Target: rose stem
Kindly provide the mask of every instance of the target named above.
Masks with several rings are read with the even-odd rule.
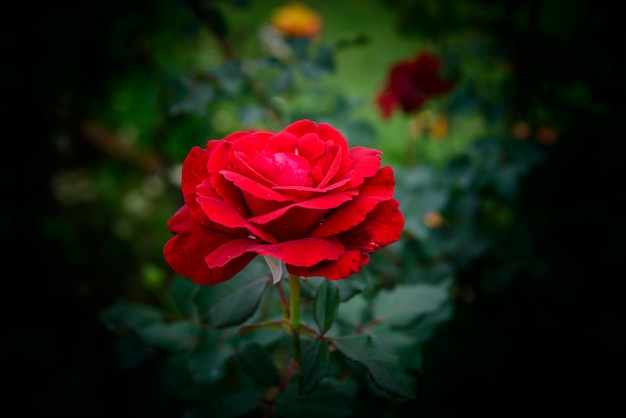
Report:
[[[279,281],[275,286],[278,292],[283,306],[285,318],[289,318],[290,316],[290,311],[289,304],[286,297],[284,292]]]
[[[292,335],[294,354],[294,358],[296,362],[300,362],[300,338],[299,331],[301,323],[300,316],[300,277],[291,273],[289,277],[290,289],[290,320]]]

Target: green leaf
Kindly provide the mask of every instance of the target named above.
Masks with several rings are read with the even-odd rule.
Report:
[[[336,282],[336,284],[339,290],[340,301],[344,302],[348,300],[365,289],[366,284],[359,275],[354,275],[347,279],[340,280]]]
[[[372,307],[374,317],[380,321],[399,327],[405,327],[409,326],[422,316],[438,309],[445,302],[449,299],[448,288],[450,282],[444,282],[438,285],[422,284],[398,285],[393,289],[389,291],[382,291],[376,295]]]
[[[312,300],[315,298],[318,287],[320,286],[322,282],[327,280],[329,280],[325,278],[320,276],[316,276],[312,277],[308,277],[304,278],[301,282],[301,296],[308,299]]]
[[[314,57],[314,61],[315,65],[327,72],[331,72],[335,71],[336,67],[333,48],[328,45],[322,45],[317,52],[316,56]]]
[[[248,342],[243,344],[239,348],[239,357],[243,370],[257,383],[262,386],[274,386],[279,384],[279,375],[273,360],[267,351],[259,344],[255,342]]]
[[[439,309],[425,316],[419,320],[417,324],[409,329],[403,330],[403,332],[421,342],[425,342],[431,339],[442,323],[448,321],[453,315],[455,306],[450,300]]]
[[[234,353],[234,349],[229,345],[219,340],[219,334],[214,330],[206,330],[200,345],[191,355],[188,362],[188,368],[190,375],[195,381],[203,383],[215,383],[221,380],[226,374],[226,362]]]
[[[153,307],[146,305],[138,304],[120,300],[104,310],[100,314],[100,318],[110,329],[114,330],[125,327],[131,329],[136,332],[163,321],[163,316],[160,311]]]
[[[368,303],[364,297],[360,294],[339,305],[338,318],[341,322],[346,324],[352,327],[356,327],[363,324],[368,305]]]
[[[262,329],[279,330],[287,328],[288,325],[285,319],[279,320],[271,320],[265,321],[258,323],[253,324],[245,325],[241,327],[236,331],[235,335],[246,335]]]
[[[330,362],[330,355],[327,342],[321,339],[315,339],[307,348],[304,352],[300,361],[300,373],[298,383],[298,394],[300,395],[309,393],[315,390],[318,386],[323,377],[327,374]]]
[[[170,324],[162,323],[157,323],[143,329],[139,332],[139,337],[148,343],[169,351],[177,352],[190,350],[197,346],[199,342],[199,328],[193,323],[186,321],[182,321]]]
[[[310,46],[311,42],[308,38],[304,37],[290,37],[285,40],[291,49],[295,57],[300,60],[305,58]]]
[[[331,340],[336,349],[348,359],[362,364],[368,371],[369,375],[376,386],[393,396],[410,399],[414,399],[415,396],[411,388],[411,382],[405,371],[400,359],[396,355],[377,346],[369,335],[355,335],[351,336],[339,337]]]
[[[339,304],[339,292],[335,284],[328,280],[324,280],[318,288],[314,302],[313,309],[313,316],[319,330],[322,335],[332,326],[336,316]]]
[[[198,115],[203,115],[207,112],[207,108],[210,102],[214,99],[215,93],[214,87],[205,82],[197,81],[187,77],[180,79],[182,93],[184,96],[170,107],[170,112],[173,116],[185,113],[190,113]]]
[[[346,397],[337,383],[334,380],[328,379],[319,384],[317,390],[305,395],[299,395],[294,387],[290,386],[278,396],[276,404],[277,410],[276,416],[287,417],[310,418],[336,418],[349,416],[353,413],[348,406]]]
[[[263,399],[263,395],[255,389],[245,389],[225,398],[221,403],[220,416],[231,417],[238,417],[253,412],[261,407]]]
[[[270,282],[270,277],[267,276],[266,271],[259,267],[260,263],[251,264],[233,278],[225,282],[210,286],[202,286],[194,298],[199,310],[212,326],[216,328],[223,328],[240,324],[252,316],[256,310],[266,289]]]
[[[197,288],[194,282],[185,277],[179,276],[171,285],[169,289],[169,293],[180,314],[186,317],[191,317],[195,312],[196,308],[192,302],[193,295]]]
[[[367,328],[365,332],[372,337],[375,342],[386,349],[395,353],[401,357],[406,368],[415,371],[420,371],[422,367],[422,353],[420,344],[421,340],[411,335],[408,335],[406,331],[391,327],[390,324],[382,323]]]

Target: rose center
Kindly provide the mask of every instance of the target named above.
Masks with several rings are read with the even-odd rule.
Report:
[[[264,152],[258,154],[249,161],[249,166],[277,186],[311,186],[312,181],[309,176],[311,169],[311,165],[307,159],[296,154],[283,152],[273,153]]]

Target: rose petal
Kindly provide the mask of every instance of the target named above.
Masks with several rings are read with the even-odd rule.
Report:
[[[399,210],[399,201],[393,199],[380,202],[373,211],[368,214],[365,220],[341,236],[341,242],[349,249],[354,249],[366,252],[371,253],[387,245],[396,241],[400,238],[404,224],[404,219],[402,214]]]
[[[289,204],[288,202],[278,202],[257,197],[250,194],[244,191],[244,196],[248,206],[251,216],[252,217],[269,213],[273,212]]]
[[[291,133],[297,137],[301,137],[308,133],[317,133],[317,128],[316,123],[312,121],[307,119],[303,119],[295,122],[287,126],[283,131]]]
[[[259,131],[257,132],[253,132],[239,138],[233,143],[230,149],[230,161],[235,161],[234,157],[235,153],[242,153],[250,158],[263,151],[269,138],[276,134],[264,131]]]
[[[167,226],[174,234],[182,232],[186,229],[194,227],[198,222],[190,213],[189,207],[186,205],[181,206],[167,222]]]
[[[280,202],[290,201],[289,197],[281,193],[280,193],[236,172],[223,170],[220,174],[225,178],[233,182],[239,189],[252,195],[263,199]]]
[[[206,256],[205,260],[208,266],[213,267],[221,267],[250,253],[273,257],[281,260],[286,263],[301,266],[310,266],[319,263],[324,260],[332,260],[336,259],[344,252],[344,248],[336,238],[322,238],[309,237],[301,239],[275,244],[264,244],[257,241],[246,238],[242,238],[228,241]]]
[[[305,158],[314,166],[318,159],[324,155],[325,149],[325,142],[315,133],[309,133],[300,137],[297,144],[297,153]]]
[[[323,171],[320,166],[314,166],[311,171],[311,177],[313,180],[314,184],[319,185],[319,184],[323,179],[324,175]]]
[[[248,161],[249,166],[256,172],[260,173],[263,177],[267,179],[275,186],[311,186],[309,175],[311,168],[309,161],[305,158],[292,153],[284,152],[277,152],[273,153],[265,152],[257,155]]]
[[[348,144],[344,136],[335,128],[328,124],[324,123],[320,123],[317,128],[318,134],[322,140],[327,141],[333,141],[333,143],[341,147],[342,155],[347,156],[349,152]]]
[[[166,242],[163,249],[164,258],[176,273],[202,285],[210,285],[219,283],[231,278],[240,271],[253,259],[255,255],[247,255],[238,259],[234,262],[220,268],[209,268],[204,260],[206,256],[226,241],[229,241],[240,236],[207,228],[196,221],[191,215],[187,207],[183,206],[170,220],[168,224],[175,235]]]
[[[316,187],[294,186],[277,186],[272,188],[273,190],[290,191],[295,190],[304,192],[321,193],[326,193],[335,189],[339,188],[345,184],[349,182],[349,179],[345,179],[326,187]]]
[[[208,221],[206,215],[196,201],[196,187],[206,179],[209,175],[206,168],[207,162],[210,154],[208,151],[195,145],[190,151],[183,163],[182,172],[181,187],[184,201],[190,212],[199,222],[204,223]]]
[[[247,222],[245,218],[235,209],[214,193],[213,189],[212,189],[204,183],[198,187],[198,194],[197,201],[205,213],[212,221],[230,228],[239,228],[244,227]]]
[[[268,213],[256,216],[249,219],[248,221],[258,224],[264,224],[283,215],[288,211],[295,208],[314,209],[329,209],[336,208],[348,201],[359,193],[355,190],[346,190],[348,191],[339,192],[321,196],[300,202],[294,203]],[[288,220],[284,221],[289,224]]]
[[[210,220],[220,225],[230,228],[244,228],[257,237],[267,242],[274,243],[278,241],[270,234],[249,223],[238,211],[219,197],[210,186],[206,182],[198,186],[198,195],[197,200],[200,206]]]
[[[276,238],[278,242],[282,242],[311,236],[311,233],[321,224],[328,214],[329,210],[319,209],[307,209],[299,207],[288,212],[284,215],[258,226],[266,231],[268,231]]]
[[[222,139],[220,140],[210,140],[209,142],[217,141],[218,142],[223,142],[232,144],[233,143],[238,139],[244,136],[250,135],[253,132],[247,131],[239,131],[229,134]]]
[[[340,207],[329,216],[311,235],[321,237],[335,235],[348,230],[362,222],[366,217],[380,202],[393,198],[393,191],[395,184],[394,175],[391,167],[384,167],[373,177],[366,180],[364,184],[359,188],[359,194],[353,199]]]
[[[327,164],[334,161],[338,155],[339,159],[332,167],[324,167],[329,180],[337,176],[341,176],[349,169],[350,163],[348,159],[348,143],[340,132],[332,126],[325,123],[321,123],[317,125],[313,121],[307,120],[300,120],[288,126],[285,130],[297,136],[301,137],[311,133],[316,133],[321,140],[326,143],[324,151],[327,160]],[[314,166],[319,162],[309,159]],[[327,171],[331,171],[330,176]],[[339,147],[340,151],[335,148]]]
[[[273,153],[283,152],[287,152],[296,153],[297,146],[299,139],[298,137],[291,133],[283,130],[270,137],[267,141],[263,151]]]
[[[252,159],[249,158],[239,151],[238,153],[233,154],[236,159],[236,167],[232,167],[238,174],[262,185],[266,187],[271,188],[275,185],[270,179],[266,178],[263,174],[259,172],[253,167],[249,164]]]
[[[238,209],[241,213],[245,213],[246,209],[246,205],[240,190],[227,180],[219,173],[223,170],[229,170],[233,167],[229,160],[230,150],[231,145],[226,139],[222,141],[211,141],[208,143],[214,142],[212,151],[207,164],[207,169],[210,175],[211,186],[220,197],[232,206]],[[235,137],[233,133],[226,138]],[[248,133],[241,133],[245,135]]]
[[[381,162],[380,156],[382,152],[378,150],[364,147],[357,146],[350,149],[350,158],[352,162],[351,171],[345,176],[350,178],[350,181],[347,187],[352,188],[360,186],[363,182],[364,178],[372,177],[378,172]]]
[[[326,151],[327,161],[330,161],[330,165],[327,167],[322,167],[322,170],[326,169],[323,179],[319,182],[318,187],[323,187],[329,184],[332,179],[339,175],[344,174],[339,172],[343,162],[344,157],[348,154],[344,154],[342,148],[338,145],[330,143],[327,143],[326,147]]]
[[[344,253],[336,260],[325,261],[310,267],[303,267],[287,264],[286,266],[288,273],[300,276],[307,277],[321,276],[331,280],[337,280],[350,277],[350,276],[359,272],[369,261],[369,254],[358,251],[352,250]]]

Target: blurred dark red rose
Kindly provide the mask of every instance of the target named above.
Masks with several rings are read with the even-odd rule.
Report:
[[[422,52],[410,60],[398,62],[391,68],[384,86],[375,99],[384,119],[388,119],[395,109],[400,108],[405,114],[422,107],[430,97],[442,95],[451,90],[452,86],[451,82],[441,78],[439,74],[441,63],[438,57],[430,53]]]
[[[404,218],[393,195],[395,184],[393,169],[389,166],[381,167],[380,150],[357,146],[350,149],[341,133],[328,124],[299,120],[278,133],[261,131],[233,133],[220,140],[209,140],[205,149],[197,146],[191,149],[183,164],[182,173],[182,192],[185,204],[169,219],[168,226],[174,235],[164,246],[164,258],[177,273],[203,285],[215,284],[230,279],[258,255],[275,258],[284,262],[289,273],[305,277],[322,276],[333,280],[350,277],[369,262],[369,254],[399,239],[404,223]]]

